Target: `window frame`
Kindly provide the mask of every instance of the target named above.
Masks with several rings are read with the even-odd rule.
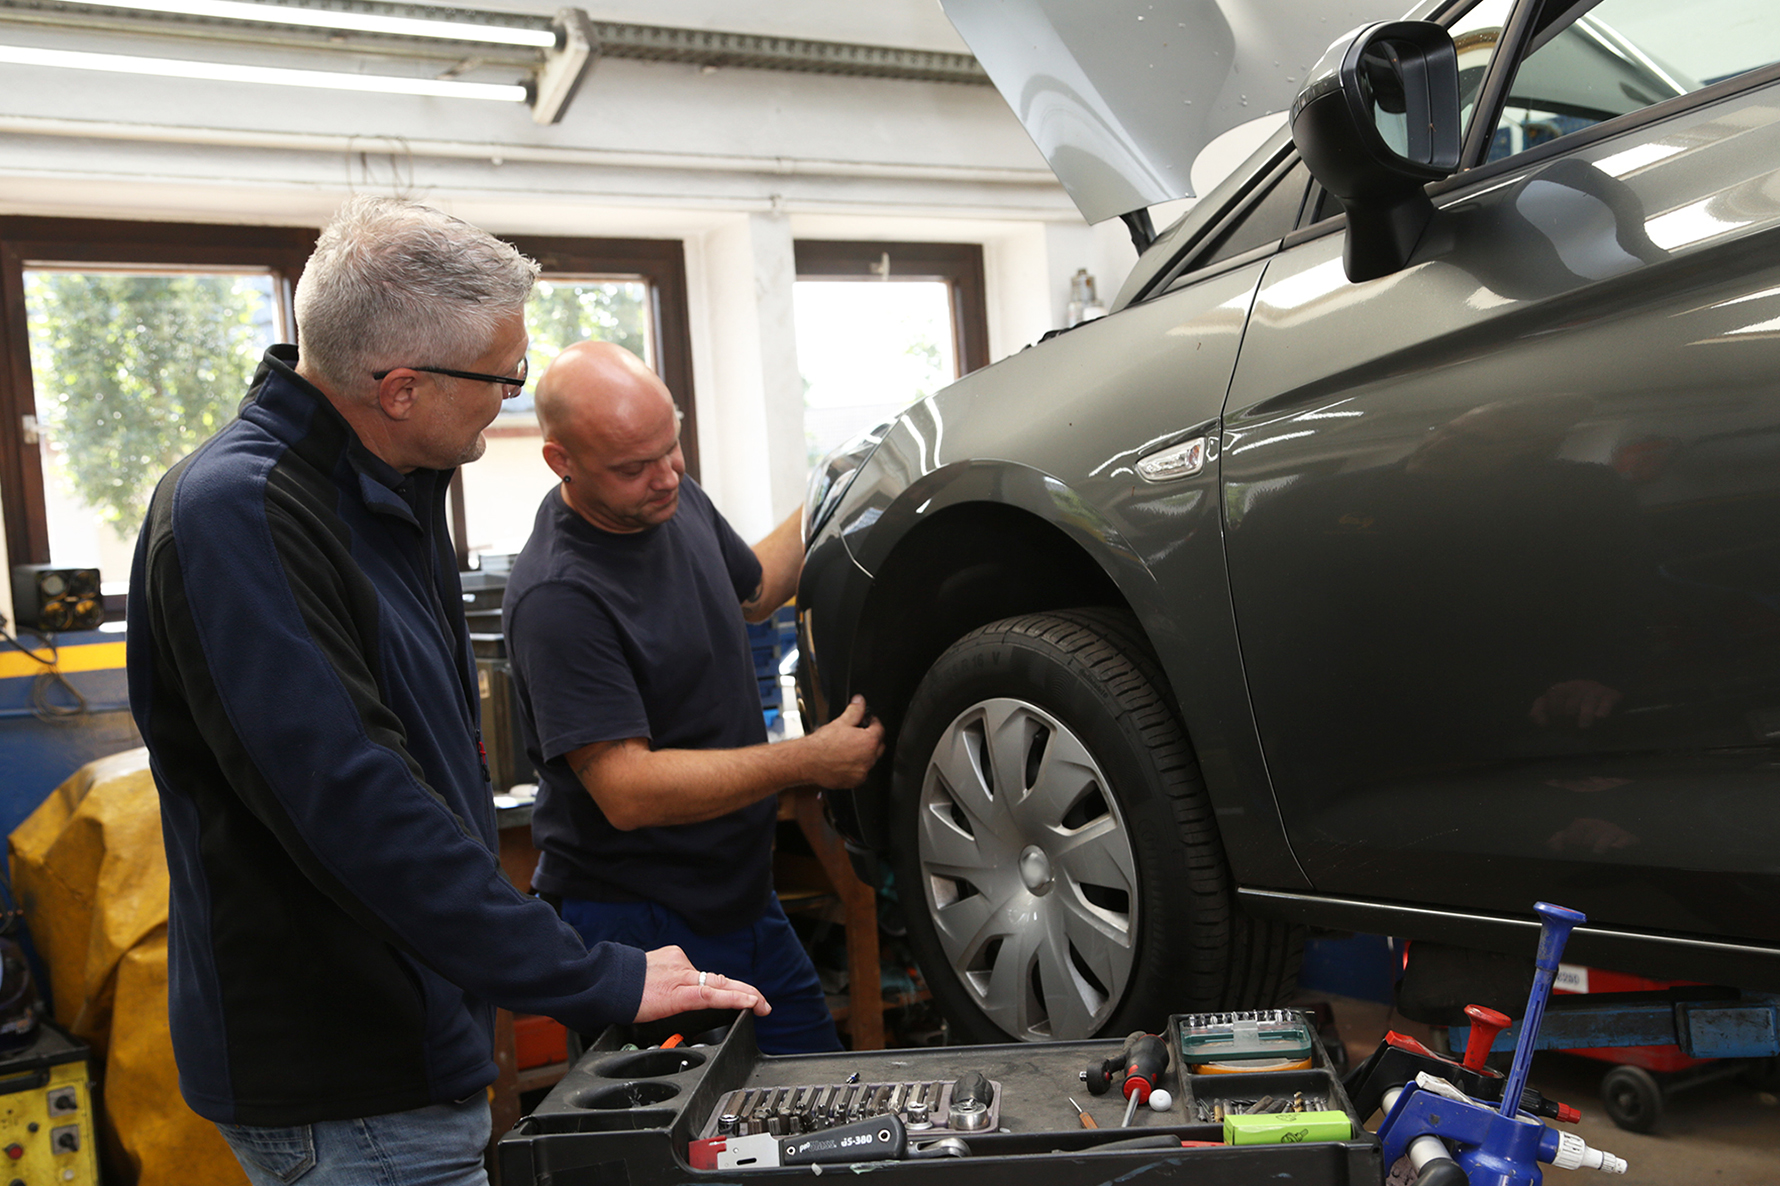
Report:
[[[26,438],[24,417],[37,417],[23,281],[26,268],[69,264],[266,269],[275,279],[274,294],[289,324],[294,324],[292,298],[304,264],[313,249],[319,231],[311,228],[149,222],[0,215],[0,495],[9,563],[14,565],[51,563],[40,443]]]
[[[1436,202],[1464,197],[1467,191],[1490,185],[1503,175],[1555,158],[1648,124],[1659,122],[1780,80],[1780,62],[1739,74],[1702,88],[1603,121],[1493,162],[1485,160],[1520,61],[1522,48],[1533,33],[1534,16],[1543,8],[1543,0],[1524,0],[1512,9],[1502,39],[1479,93],[1461,155],[1461,168],[1448,178],[1428,184],[1427,193]],[[1346,228],[1345,211],[1312,222],[1303,222],[1281,245],[1287,249]],[[1473,6],[1456,2],[1441,10],[1437,19],[1447,25]],[[1313,179],[1301,218],[1306,218],[1315,210],[1315,198],[1323,188]],[[1512,71],[1503,65],[1511,60],[1516,64]]]
[[[1201,262],[1229,230],[1267,200],[1302,161],[1289,136],[1267,162],[1250,173],[1247,180],[1220,209],[1211,215],[1170,264],[1160,270],[1148,287],[1131,301],[1133,305],[1159,297],[1202,279],[1210,278],[1277,252],[1290,242],[1291,234],[1301,218],[1310,194],[1318,188],[1313,174],[1307,177],[1304,192],[1299,195],[1297,213],[1287,234],[1279,239],[1265,241],[1240,253],[1214,261]]]
[[[694,385],[684,241],[677,239],[616,239],[585,237],[504,234],[497,236],[539,263],[542,281],[557,276],[585,276],[640,277],[650,288],[651,335],[655,350],[654,368],[675,399],[682,416],[680,442],[686,473],[698,482],[701,475],[698,441],[698,416]],[[460,570],[469,571],[467,507],[461,467],[453,476],[450,491],[453,540]],[[534,391],[541,374],[530,377]]]
[[[795,280],[871,279],[939,281],[949,284],[954,353],[960,378],[989,364],[989,354],[983,248],[977,243],[909,242],[799,239],[794,241]],[[885,278],[880,270],[887,254],[890,260],[890,275]]]
[[[1459,173],[1429,186],[1429,196],[1437,198],[1515,170],[1553,158],[1650,123],[1658,122],[1780,80],[1780,62],[1743,72],[1694,91],[1657,102],[1575,131],[1496,161],[1486,161],[1490,143],[1498,127],[1527,44],[1542,29],[1536,22],[1549,2],[1567,8],[1576,6],[1563,0],[1522,0],[1511,13],[1503,38],[1479,93],[1471,127],[1466,132]]]
[[[1219,269],[1232,260],[1251,258],[1276,251],[1286,235],[1300,224],[1314,180],[1302,158],[1293,151],[1286,154],[1280,166],[1270,170],[1262,184],[1255,189],[1246,204],[1221,220],[1213,231],[1203,239],[1183,273],[1183,278],[1202,269]],[[1290,207],[1290,214],[1280,235],[1266,237],[1241,250],[1220,255],[1228,238],[1245,227],[1276,196],[1289,202],[1291,193],[1280,191],[1301,168],[1304,172],[1301,187]]]
[[[69,264],[266,269],[275,278],[274,293],[288,324],[294,326],[294,292],[320,232],[317,228],[11,216],[0,216],[0,496],[9,564],[51,563],[40,443],[26,440],[24,417],[37,415],[23,279],[26,268]],[[500,236],[537,261],[548,274],[616,274],[642,277],[650,286],[656,366],[684,413],[683,448],[688,473],[698,478],[697,411],[694,393],[684,243],[677,239],[610,239],[556,236]],[[468,563],[461,477],[453,477],[452,514],[460,567]]]
[[[541,265],[541,280],[559,276],[639,276],[649,285],[651,294],[652,337],[657,355],[653,367],[675,398],[682,413],[682,450],[688,474],[697,480],[700,472],[684,242],[679,239],[624,239],[528,235],[498,235]]]

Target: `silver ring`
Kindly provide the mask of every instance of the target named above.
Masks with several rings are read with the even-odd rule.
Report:
[[[705,971],[701,971],[698,975],[698,986],[702,989],[706,987],[708,977],[709,973]]]

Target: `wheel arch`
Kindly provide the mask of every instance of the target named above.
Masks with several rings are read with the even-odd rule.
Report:
[[[1022,506],[965,499],[926,513],[878,558],[872,587],[863,605],[851,651],[851,685],[886,724],[886,747],[893,750],[907,703],[925,672],[948,646],[976,628],[1016,614],[1092,606],[1134,610],[1131,598],[1070,528]],[[862,837],[874,850],[885,851],[890,841],[887,814],[890,766],[882,762],[853,800],[861,810],[857,823]],[[1170,689],[1162,690],[1177,707]]]

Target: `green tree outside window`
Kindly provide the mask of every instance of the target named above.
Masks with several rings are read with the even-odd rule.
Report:
[[[271,279],[262,275],[173,275],[44,271],[27,271],[25,285],[37,415],[72,492],[123,539],[137,530],[155,484],[169,467],[234,418],[263,349],[275,339]]]

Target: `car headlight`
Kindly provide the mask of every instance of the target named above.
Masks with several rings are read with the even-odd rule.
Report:
[[[803,540],[806,547],[831,517],[860,468],[882,440],[895,421],[891,420],[878,425],[844,443],[829,454],[813,469],[807,494],[803,520]]]

